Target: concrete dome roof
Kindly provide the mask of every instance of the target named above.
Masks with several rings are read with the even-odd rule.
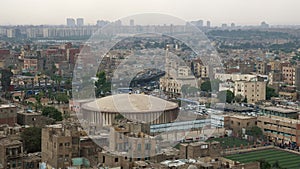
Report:
[[[117,95],[113,95],[97,99],[91,102],[84,104],[82,108],[86,110],[101,112],[107,112],[128,113],[137,113],[156,112],[160,112],[168,110],[170,110],[178,108],[177,104],[169,101],[149,95],[141,94],[115,94]]]

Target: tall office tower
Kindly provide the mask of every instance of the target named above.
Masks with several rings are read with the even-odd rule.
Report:
[[[75,21],[73,18],[67,18],[67,26],[72,27],[76,26]]]
[[[77,18],[76,23],[77,21],[77,26],[84,26],[84,19],[82,18]]]
[[[121,20],[117,20],[116,22],[115,20],[115,25],[118,26],[122,26],[122,21]]]
[[[107,21],[102,20],[98,20],[96,25],[102,27],[108,24],[110,23]]]
[[[261,23],[260,27],[263,28],[269,28],[269,24],[268,24],[264,21],[262,22]]]
[[[130,21],[130,26],[134,26],[134,20],[132,18]]]
[[[222,23],[221,28],[227,28],[227,24],[223,24]]]
[[[206,24],[209,29],[211,25],[211,22],[209,21],[207,21],[207,24]]]
[[[203,27],[203,20],[199,20],[197,21],[192,21],[191,23],[195,25],[197,27]]]

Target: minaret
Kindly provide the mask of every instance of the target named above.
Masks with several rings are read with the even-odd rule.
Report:
[[[169,92],[168,97],[170,97],[169,93],[170,95],[171,91],[169,91],[170,87],[169,83],[170,77],[170,65],[169,50],[169,45],[166,45],[166,59],[165,57],[166,61],[166,67],[165,65],[166,69],[166,75],[165,82],[167,83],[166,86],[166,91],[168,94]]]
[[[169,55],[169,45],[166,45],[166,57],[165,59],[166,61],[165,60],[166,64],[165,68],[166,66],[166,71],[167,75],[168,76],[166,76],[168,80],[170,75],[170,70]]]

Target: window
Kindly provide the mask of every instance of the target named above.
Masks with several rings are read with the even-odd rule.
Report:
[[[240,126],[240,122],[238,122],[238,126]]]
[[[137,148],[139,152],[140,150],[141,152],[141,144],[139,143]]]
[[[199,148],[203,149],[207,149],[208,148],[208,144],[204,144],[206,145],[201,145],[201,147]]]
[[[149,150],[151,149],[151,144],[149,143],[148,142],[145,146],[147,147],[144,149]]]
[[[118,158],[115,158],[115,162],[118,162]]]

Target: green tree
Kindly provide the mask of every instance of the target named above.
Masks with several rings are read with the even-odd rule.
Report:
[[[102,72],[97,73],[97,78],[99,79],[95,82],[96,92],[95,90],[96,94],[96,97],[103,96],[105,96],[111,89],[111,83],[108,81],[107,81],[105,72],[104,71],[100,71]]]
[[[11,76],[12,78],[13,74],[10,70],[4,69],[2,70],[1,71],[1,77],[0,81],[1,79],[2,90],[6,92],[8,91],[11,81]]]
[[[60,105],[60,103],[68,103],[69,102],[69,98],[67,94],[63,93],[57,93],[55,96],[56,101],[58,101]]]
[[[211,82],[210,81],[206,81],[202,83],[200,87],[201,91],[210,92],[211,92]]]
[[[255,141],[258,139],[256,138],[261,138],[261,137],[263,134],[262,129],[257,126],[253,126],[251,129],[246,131],[247,134],[253,136]]]
[[[224,100],[222,99],[226,98],[226,102],[229,103],[231,103],[234,99],[234,95],[232,91],[228,90],[223,90],[225,91],[220,91],[217,96],[219,100]]]
[[[222,82],[218,79],[213,79],[215,80],[207,81],[203,82],[200,87],[201,91],[211,92],[212,91],[219,91],[219,84]]]
[[[272,88],[267,86],[266,89],[266,100],[270,100],[272,96],[273,97],[277,97],[279,95],[274,91],[276,90]]]
[[[236,95],[234,99],[236,101],[234,102],[241,103],[243,101],[244,97],[240,94],[239,94],[237,95]]]
[[[186,84],[181,87],[181,92],[184,94],[194,94],[198,92],[200,90],[197,88]]]
[[[71,79],[67,79],[65,82],[65,87],[67,90],[71,90],[72,88],[72,83]]]
[[[242,102],[245,103],[247,103],[247,97],[245,97]]]
[[[271,164],[266,161],[262,159],[257,161],[260,163],[260,168],[263,169],[271,169]]]
[[[48,107],[43,107],[42,110],[42,115],[48,117],[55,119],[57,121],[62,121],[63,117],[62,119],[62,113],[54,107],[46,106]]]
[[[28,127],[30,128],[25,128],[23,132],[21,133],[21,137],[23,141],[24,145],[24,150],[28,152],[26,153],[40,152],[41,150],[41,128],[37,127]]]

